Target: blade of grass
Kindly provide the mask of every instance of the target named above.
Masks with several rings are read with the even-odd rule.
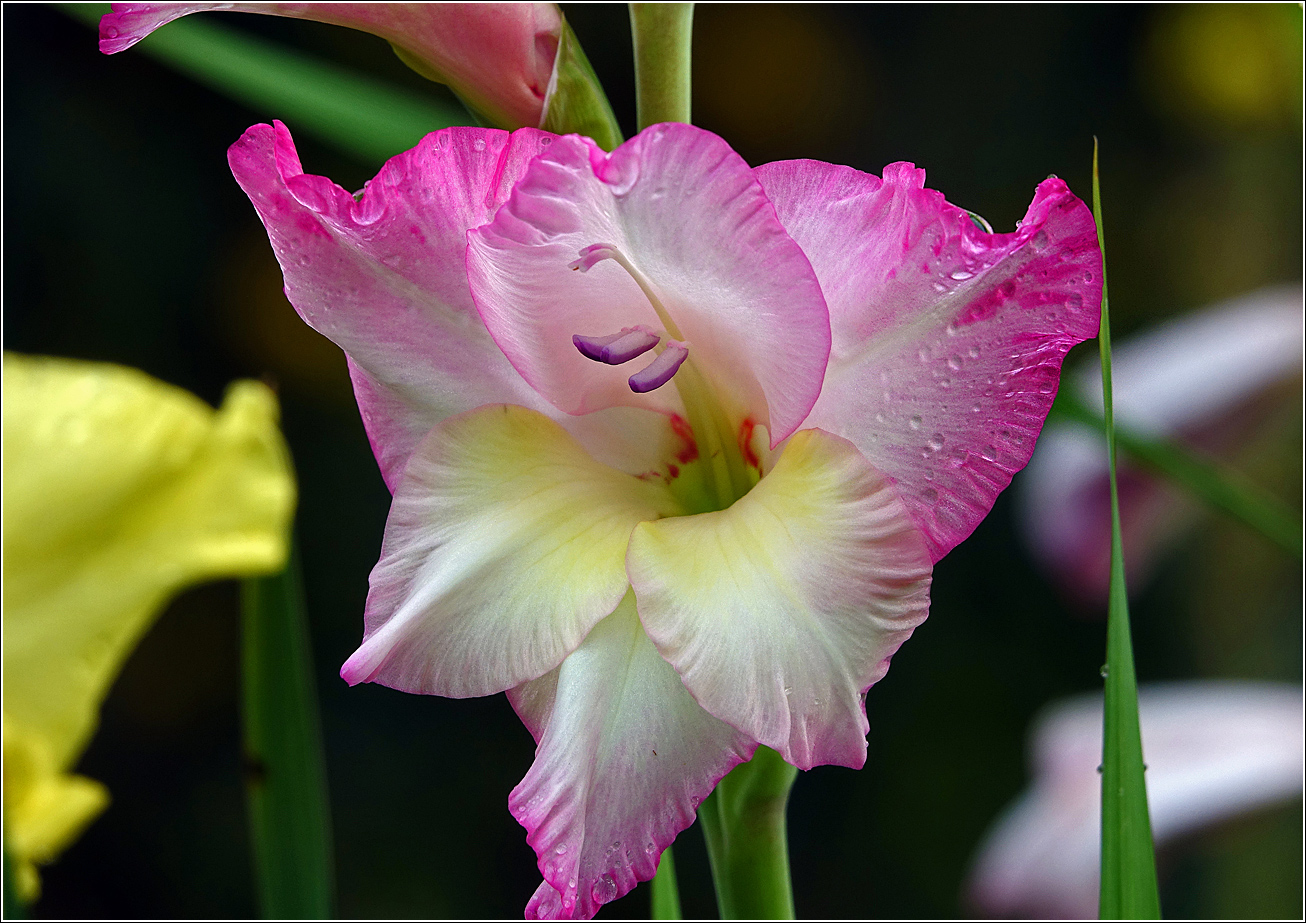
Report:
[[[1115,431],[1116,446],[1144,467],[1185,489],[1214,509],[1232,517],[1264,535],[1288,553],[1303,558],[1302,524],[1286,505],[1264,490],[1196,454],[1181,444],[1172,440],[1144,435],[1116,426]],[[1053,407],[1055,416],[1101,429],[1105,421],[1067,387],[1061,390]]]
[[[678,890],[674,859],[671,846],[662,852],[656,874],[651,884],[651,920],[679,920],[683,918]]]
[[[1135,674],[1126,591],[1116,475],[1116,444],[1112,396],[1109,306],[1106,281],[1104,235],[1101,207],[1097,143],[1095,138],[1093,168],[1093,209],[1103,261],[1103,289],[1099,344],[1102,368],[1104,426],[1107,442],[1112,519],[1112,545],[1105,681],[1102,781],[1101,860],[1099,919],[1160,919],[1160,911],[1153,842],[1147,798]]]
[[[262,117],[279,119],[371,165],[415,146],[425,134],[446,126],[475,124],[470,115],[463,109],[297,52],[284,46],[196,17],[171,22],[139,43],[135,48],[219,92],[247,105]],[[61,4],[61,8],[74,18],[97,28],[101,14],[109,12],[109,4]]]
[[[243,717],[248,801],[258,891],[264,918],[315,919],[332,915],[333,881],[331,832],[321,736],[312,671],[312,659],[302,598],[297,547],[293,547],[290,561],[284,572],[270,577],[246,579],[242,585],[242,629]]]

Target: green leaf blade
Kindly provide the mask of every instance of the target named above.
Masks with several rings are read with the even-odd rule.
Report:
[[[416,145],[429,132],[449,126],[475,124],[465,110],[295,51],[286,47],[201,18],[186,18],[169,23],[140,42],[135,48],[220,93],[245,104],[266,118],[277,118],[369,164],[377,164]],[[63,4],[62,8],[73,17],[95,27],[108,5]]]
[[[1100,919],[1160,919],[1160,909],[1152,834],[1148,809],[1134,663],[1124,569],[1116,469],[1116,446],[1112,397],[1110,327],[1097,149],[1095,140],[1093,170],[1093,211],[1103,258],[1102,314],[1099,341],[1102,369],[1104,421],[1108,453],[1112,519],[1112,545],[1104,706],[1102,780]]]
[[[332,916],[334,897],[331,831],[322,745],[297,553],[292,552],[292,561],[281,574],[242,581],[242,662],[244,738],[248,801],[258,894],[265,919],[312,919]]]

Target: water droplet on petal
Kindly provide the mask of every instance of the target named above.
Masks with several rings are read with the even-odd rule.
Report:
[[[567,850],[566,844],[557,846],[555,850],[556,854],[561,855],[565,854]]]
[[[1100,669],[1100,676],[1104,679],[1109,677],[1109,668],[1107,664],[1103,664]]]
[[[956,270],[950,273],[950,278],[956,281],[964,281],[973,277],[974,273],[964,270]]]
[[[616,897],[617,887],[615,882],[610,875],[604,875],[593,886],[591,892],[591,896],[595,902],[602,904],[612,901]]]
[[[936,433],[930,438],[928,445],[931,451],[937,452],[941,450],[945,443],[943,435]]]
[[[909,427],[913,430],[918,430],[921,426],[923,421],[921,415],[914,415],[908,420]]]
[[[959,371],[963,365],[960,356],[954,355],[947,360],[948,367],[954,371]]]
[[[1066,302],[1067,306],[1072,310],[1077,310],[1082,307],[1083,299],[1078,293],[1072,293],[1067,297]]]
[[[946,286],[940,282],[936,281],[932,283],[933,289],[937,292],[942,292],[946,290]]]
[[[473,146],[475,150],[479,152],[485,150],[486,146],[486,142],[482,138],[478,138],[473,141]]]
[[[921,492],[919,496],[922,501],[927,504],[933,504],[937,501],[938,497],[937,491],[932,488],[928,488]]]
[[[981,457],[990,462],[997,460],[997,451],[995,447],[991,445],[986,445],[982,450]],[[978,411],[978,406],[976,408]]]
[[[1045,231],[1039,230],[1030,241],[1035,250],[1041,250],[1046,248],[1049,243],[1049,237]]]

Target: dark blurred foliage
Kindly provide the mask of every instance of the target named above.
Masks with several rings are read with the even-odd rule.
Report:
[[[216,403],[230,379],[258,375],[278,383],[303,493],[298,518],[321,697],[338,857],[340,915],[372,917],[517,917],[538,880],[532,852],[506,808],[507,793],[531,764],[533,745],[503,697],[454,702],[341,683],[336,670],[358,642],[368,573],[378,553],[388,502],[352,402],[341,354],[294,318],[260,224],[226,168],[225,150],[247,126],[277,114],[251,111],[172,73],[138,52],[100,56],[93,33],[49,6],[4,5],[4,343],[10,349],[132,364]],[[809,156],[874,171],[903,158],[928,168],[930,184],[1006,231],[1023,212],[1038,181],[1055,172],[1087,200],[1093,135],[1099,136],[1116,334],[1267,284],[1301,278],[1301,10],[1296,6],[699,6],[695,26],[695,120],[725,136],[751,162]],[[1099,687],[1105,623],[1081,616],[1031,565],[1004,496],[988,520],[935,570],[932,614],[869,697],[870,755],[864,771],[822,767],[800,778],[790,804],[797,908],[804,917],[945,917],[968,913],[958,895],[974,847],[993,817],[1025,783],[1024,734],[1031,715],[1050,698]],[[131,659],[104,708],[103,725],[78,770],[109,785],[114,804],[45,875],[39,917],[241,917],[255,914],[239,760],[237,592],[216,584],[178,598]],[[1225,676],[1301,681],[1301,568],[1240,527],[1209,516],[1134,604],[1140,680]],[[1171,916],[1301,916],[1301,803],[1235,822],[1162,852],[1163,900]],[[425,92],[444,92],[404,69],[381,40],[332,26],[230,14],[222,20]],[[564,6],[629,135],[635,126],[628,20],[622,4]],[[1295,388],[1281,422],[1243,459],[1250,476],[1300,504],[1300,397]],[[675,844],[687,914],[715,916],[701,835],[693,828]],[[297,136],[305,167],[355,190],[378,169]],[[645,886],[603,911],[603,917],[647,915]]]

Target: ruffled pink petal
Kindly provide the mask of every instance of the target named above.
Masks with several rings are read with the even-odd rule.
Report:
[[[640,881],[652,879],[662,852],[695,819],[697,807],[730,769],[751,757],[757,744],[700,708],[643,632],[630,594],[619,608],[596,626],[580,647],[553,672],[508,693],[538,741],[535,764],[510,796],[509,808],[526,830],[545,880],[526,907],[527,918],[592,918],[601,905],[627,893]]]
[[[462,98],[496,124],[508,127],[540,126],[562,29],[562,18],[554,3],[212,3],[134,4],[113,4],[113,12],[101,18],[100,50],[108,55],[127,49],[165,23],[194,12],[227,10],[311,19],[370,32],[392,43],[408,63],[426,76],[451,85]]]
[[[704,709],[778,752],[800,770],[827,763],[858,767],[865,761],[867,723],[863,693],[887,672],[890,657],[927,615],[931,567],[925,543],[891,486],[843,439],[805,428],[789,440],[777,464],[748,494],[724,511],[639,524],[632,536],[626,564],[646,632]]]
[[[492,405],[445,420],[413,453],[394,494],[380,559],[371,576],[363,642],[340,671],[350,684],[371,681],[409,692],[461,697],[492,694],[538,677],[557,666],[621,600],[629,588],[623,564],[630,534],[636,523],[682,512],[662,480],[637,478],[596,463],[562,428],[541,414],[511,405]]]
[[[618,404],[678,411],[674,388],[664,387],[639,396],[627,384],[633,369],[590,361],[578,352],[572,336],[599,337],[642,323],[688,343],[689,358],[737,416],[768,426],[774,444],[791,434],[808,414],[820,390],[829,349],[829,328],[824,299],[806,257],[787,235],[747,165],[717,136],[684,124],[655,125],[608,155],[587,139],[572,135],[558,140],[532,164],[492,222],[468,234],[468,270],[474,299],[492,335],[521,374],[556,406],[575,415]],[[647,279],[678,330],[667,329],[632,276],[611,258],[572,270],[582,251],[600,243],[617,249]]]
[[[288,130],[281,123],[251,127],[229,151],[231,169],[263,220],[284,275],[286,295],[304,320],[347,352],[362,417],[387,484],[393,488],[410,452],[431,428],[447,416],[489,403],[508,402],[543,410],[549,408],[517,374],[487,333],[472,304],[464,267],[466,230],[490,219],[531,158],[553,137],[527,128],[514,133],[478,128],[450,128],[428,135],[416,148],[391,159],[357,199],[324,177],[304,174]]]
[[[965,211],[947,203],[940,193],[923,188],[925,172],[903,163],[888,166],[883,180],[852,169],[809,160],[766,164],[755,171],[785,226],[812,260],[830,307],[833,342],[825,388],[807,423],[849,438],[872,464],[894,479],[912,517],[926,533],[935,561],[970,534],[1029,456],[1057,389],[1060,366],[1069,347],[1097,333],[1101,293],[1101,257],[1090,211],[1058,178],[1042,182],[1017,232],[993,235],[980,230]]]

